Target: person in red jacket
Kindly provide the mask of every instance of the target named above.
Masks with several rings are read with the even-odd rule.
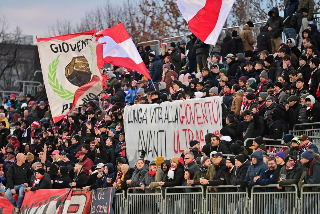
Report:
[[[92,160],[90,158],[86,157],[85,153],[83,151],[79,151],[76,155],[76,156],[79,161],[78,163],[84,164],[83,165],[83,170],[85,174],[86,174],[88,178],[89,176],[89,171],[90,169],[94,164]]]

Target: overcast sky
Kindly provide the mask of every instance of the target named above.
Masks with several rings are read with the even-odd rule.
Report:
[[[24,34],[32,35],[37,36],[40,38],[46,36],[48,32],[48,28],[53,25],[57,19],[66,20],[70,20],[73,24],[78,23],[83,16],[83,14],[87,11],[103,5],[106,1],[104,0],[36,0],[0,0],[0,16],[5,17],[13,30],[17,25],[21,28]],[[122,1],[124,0],[117,0],[117,2]],[[111,0],[112,3],[115,0]]]

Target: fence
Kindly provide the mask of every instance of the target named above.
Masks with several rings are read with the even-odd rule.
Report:
[[[319,205],[320,197],[320,186],[318,185],[312,185],[308,184],[310,185],[303,185],[301,189],[301,209],[299,213],[308,214],[316,214],[320,212],[320,203]]]
[[[288,132],[296,137],[303,135],[307,135],[312,143],[314,143],[319,149],[320,145],[320,122],[317,122],[313,123],[308,123],[296,124],[293,129]]]
[[[124,214],[131,214],[136,213],[149,214],[153,213],[160,214],[176,214],[180,213],[193,214],[227,214],[231,213],[242,214],[289,213],[299,213],[314,214],[320,212],[320,205],[317,204],[320,200],[320,185],[303,185],[301,191],[301,198],[299,198],[297,185],[289,185],[284,187],[280,191],[275,184],[263,186],[253,186],[250,194],[246,191],[238,191],[240,186],[227,185],[211,187],[195,186],[192,187],[188,186],[172,187],[162,188],[160,193],[142,193],[140,188],[131,188],[125,193],[117,193],[114,202],[115,213]]]

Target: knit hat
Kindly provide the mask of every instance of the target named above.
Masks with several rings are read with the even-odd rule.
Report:
[[[186,40],[182,39],[180,42],[180,44],[186,44]]]
[[[145,93],[143,88],[139,88],[137,92],[137,94],[141,94],[144,95]]]
[[[246,97],[247,100],[252,100],[256,99],[256,95],[253,93],[251,92],[247,94]]]
[[[155,51],[150,51],[148,55],[151,57],[155,57]]]
[[[241,145],[238,143],[233,143],[230,145],[230,149],[233,154],[238,154],[241,150]]]
[[[300,140],[297,138],[292,138],[291,141],[292,144],[293,142],[298,144],[299,146],[300,144]]]
[[[299,138],[300,141],[304,141],[309,140],[309,137],[306,135],[301,135]]]
[[[284,161],[285,159],[285,153],[283,152],[279,152],[275,154],[275,157],[279,157],[283,159]]]
[[[40,126],[39,122],[35,121],[30,125],[33,126],[36,128],[39,128],[39,124]]]
[[[264,143],[263,138],[260,136],[257,137],[253,140],[259,145],[265,144]]]
[[[268,72],[265,70],[264,70],[260,73],[260,77],[267,79],[268,79]]]
[[[78,141],[80,140],[80,136],[77,134],[73,135],[72,139],[73,138]]]
[[[252,21],[248,21],[246,24],[250,27],[254,27],[254,25]]]
[[[115,129],[110,129],[110,131],[114,133],[115,136],[117,133]]]
[[[267,84],[267,89],[271,89],[269,88],[273,89],[274,87],[273,82],[272,84],[271,82]]]
[[[213,87],[211,88],[210,88],[209,92],[216,94],[218,94],[218,88],[217,87]]]
[[[176,45],[175,42],[171,42],[169,46],[170,47],[174,47],[175,49]]]
[[[250,78],[246,81],[250,84],[249,85],[254,82],[256,82],[256,79],[254,78]]]
[[[306,56],[305,55],[301,55],[299,58],[299,60],[304,60],[306,63],[308,61]]]
[[[241,162],[242,163],[243,163],[248,159],[242,154],[240,154],[236,156],[235,155],[235,159]]]
[[[245,61],[245,57],[243,53],[237,53],[236,56],[238,59],[238,61]]]
[[[283,138],[283,140],[285,143],[286,144],[291,142],[291,140],[295,137],[291,134],[285,134]]]
[[[258,87],[257,86],[256,82],[251,82],[253,83],[249,84],[249,87],[253,89],[257,90]]]
[[[264,100],[266,100],[267,96],[268,98],[268,93],[266,92],[260,92],[259,94],[259,98],[260,97]]]
[[[220,134],[223,136],[229,136],[230,135],[229,131],[227,127],[223,127],[220,131]]]
[[[270,64],[272,64],[274,60],[274,59],[272,55],[269,55],[263,60],[269,63]]]
[[[242,76],[238,79],[241,81],[245,84],[246,84],[247,80],[245,76]]]
[[[40,168],[35,171],[42,175],[46,174],[45,173],[45,170],[42,168]]]
[[[245,57],[253,57],[253,52],[251,50],[247,50],[246,52],[245,50]]]
[[[190,147],[196,146],[194,145],[201,143],[199,141],[195,140],[191,141],[190,140],[189,146],[190,144]]]
[[[220,71],[220,72],[225,74],[226,76],[227,74],[227,70],[225,68],[221,68]]]
[[[157,166],[161,166],[161,165],[164,161],[164,157],[160,156],[158,157],[157,157],[155,162]]]
[[[304,152],[303,152],[301,156],[301,158],[302,158],[306,159],[310,161],[313,160],[314,156],[313,158],[313,152],[309,150],[308,150]]]
[[[281,82],[277,82],[274,84],[274,88],[276,86],[280,88],[280,90],[283,86]]]
[[[237,34],[238,32],[234,30],[233,32],[232,30],[232,37],[235,37],[239,35]]]
[[[16,97],[16,94],[11,94],[10,97],[14,97],[16,100],[17,95]]]
[[[204,157],[201,157],[201,164],[203,165],[206,161],[206,160],[210,159],[210,158],[206,156],[202,156]]]
[[[45,106],[45,102],[44,101],[40,101],[39,106]]]
[[[5,121],[1,121],[1,124],[4,126],[6,126],[6,122]]]
[[[229,160],[234,166],[235,164],[235,158],[231,156],[228,156],[226,160]]]
[[[313,105],[315,102],[315,97],[312,95],[308,95],[305,99],[305,101],[309,101],[307,100],[311,101],[311,105]]]
[[[172,156],[171,161],[177,163],[175,164],[179,164],[179,157],[173,157]]]

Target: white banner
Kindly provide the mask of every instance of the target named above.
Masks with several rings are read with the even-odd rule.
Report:
[[[66,115],[70,113],[75,108],[85,104],[99,94],[103,88],[101,83],[102,77],[98,67],[97,50],[97,44],[95,35],[96,31],[88,31],[88,32],[66,35],[55,37],[37,39],[40,59],[44,82],[54,122],[61,120]]]
[[[209,98],[193,99],[182,101],[166,102],[159,104],[140,104],[125,108],[124,115],[124,122],[126,139],[127,153],[128,158],[131,165],[138,159],[142,150],[146,152],[145,160],[155,160],[156,157],[161,156],[165,157],[165,159],[169,159],[174,156],[179,156],[185,150],[189,148],[189,142],[192,140],[199,140],[201,147],[205,144],[205,135],[208,133],[218,133],[222,127],[222,113],[220,99],[219,97],[207,97]]]

